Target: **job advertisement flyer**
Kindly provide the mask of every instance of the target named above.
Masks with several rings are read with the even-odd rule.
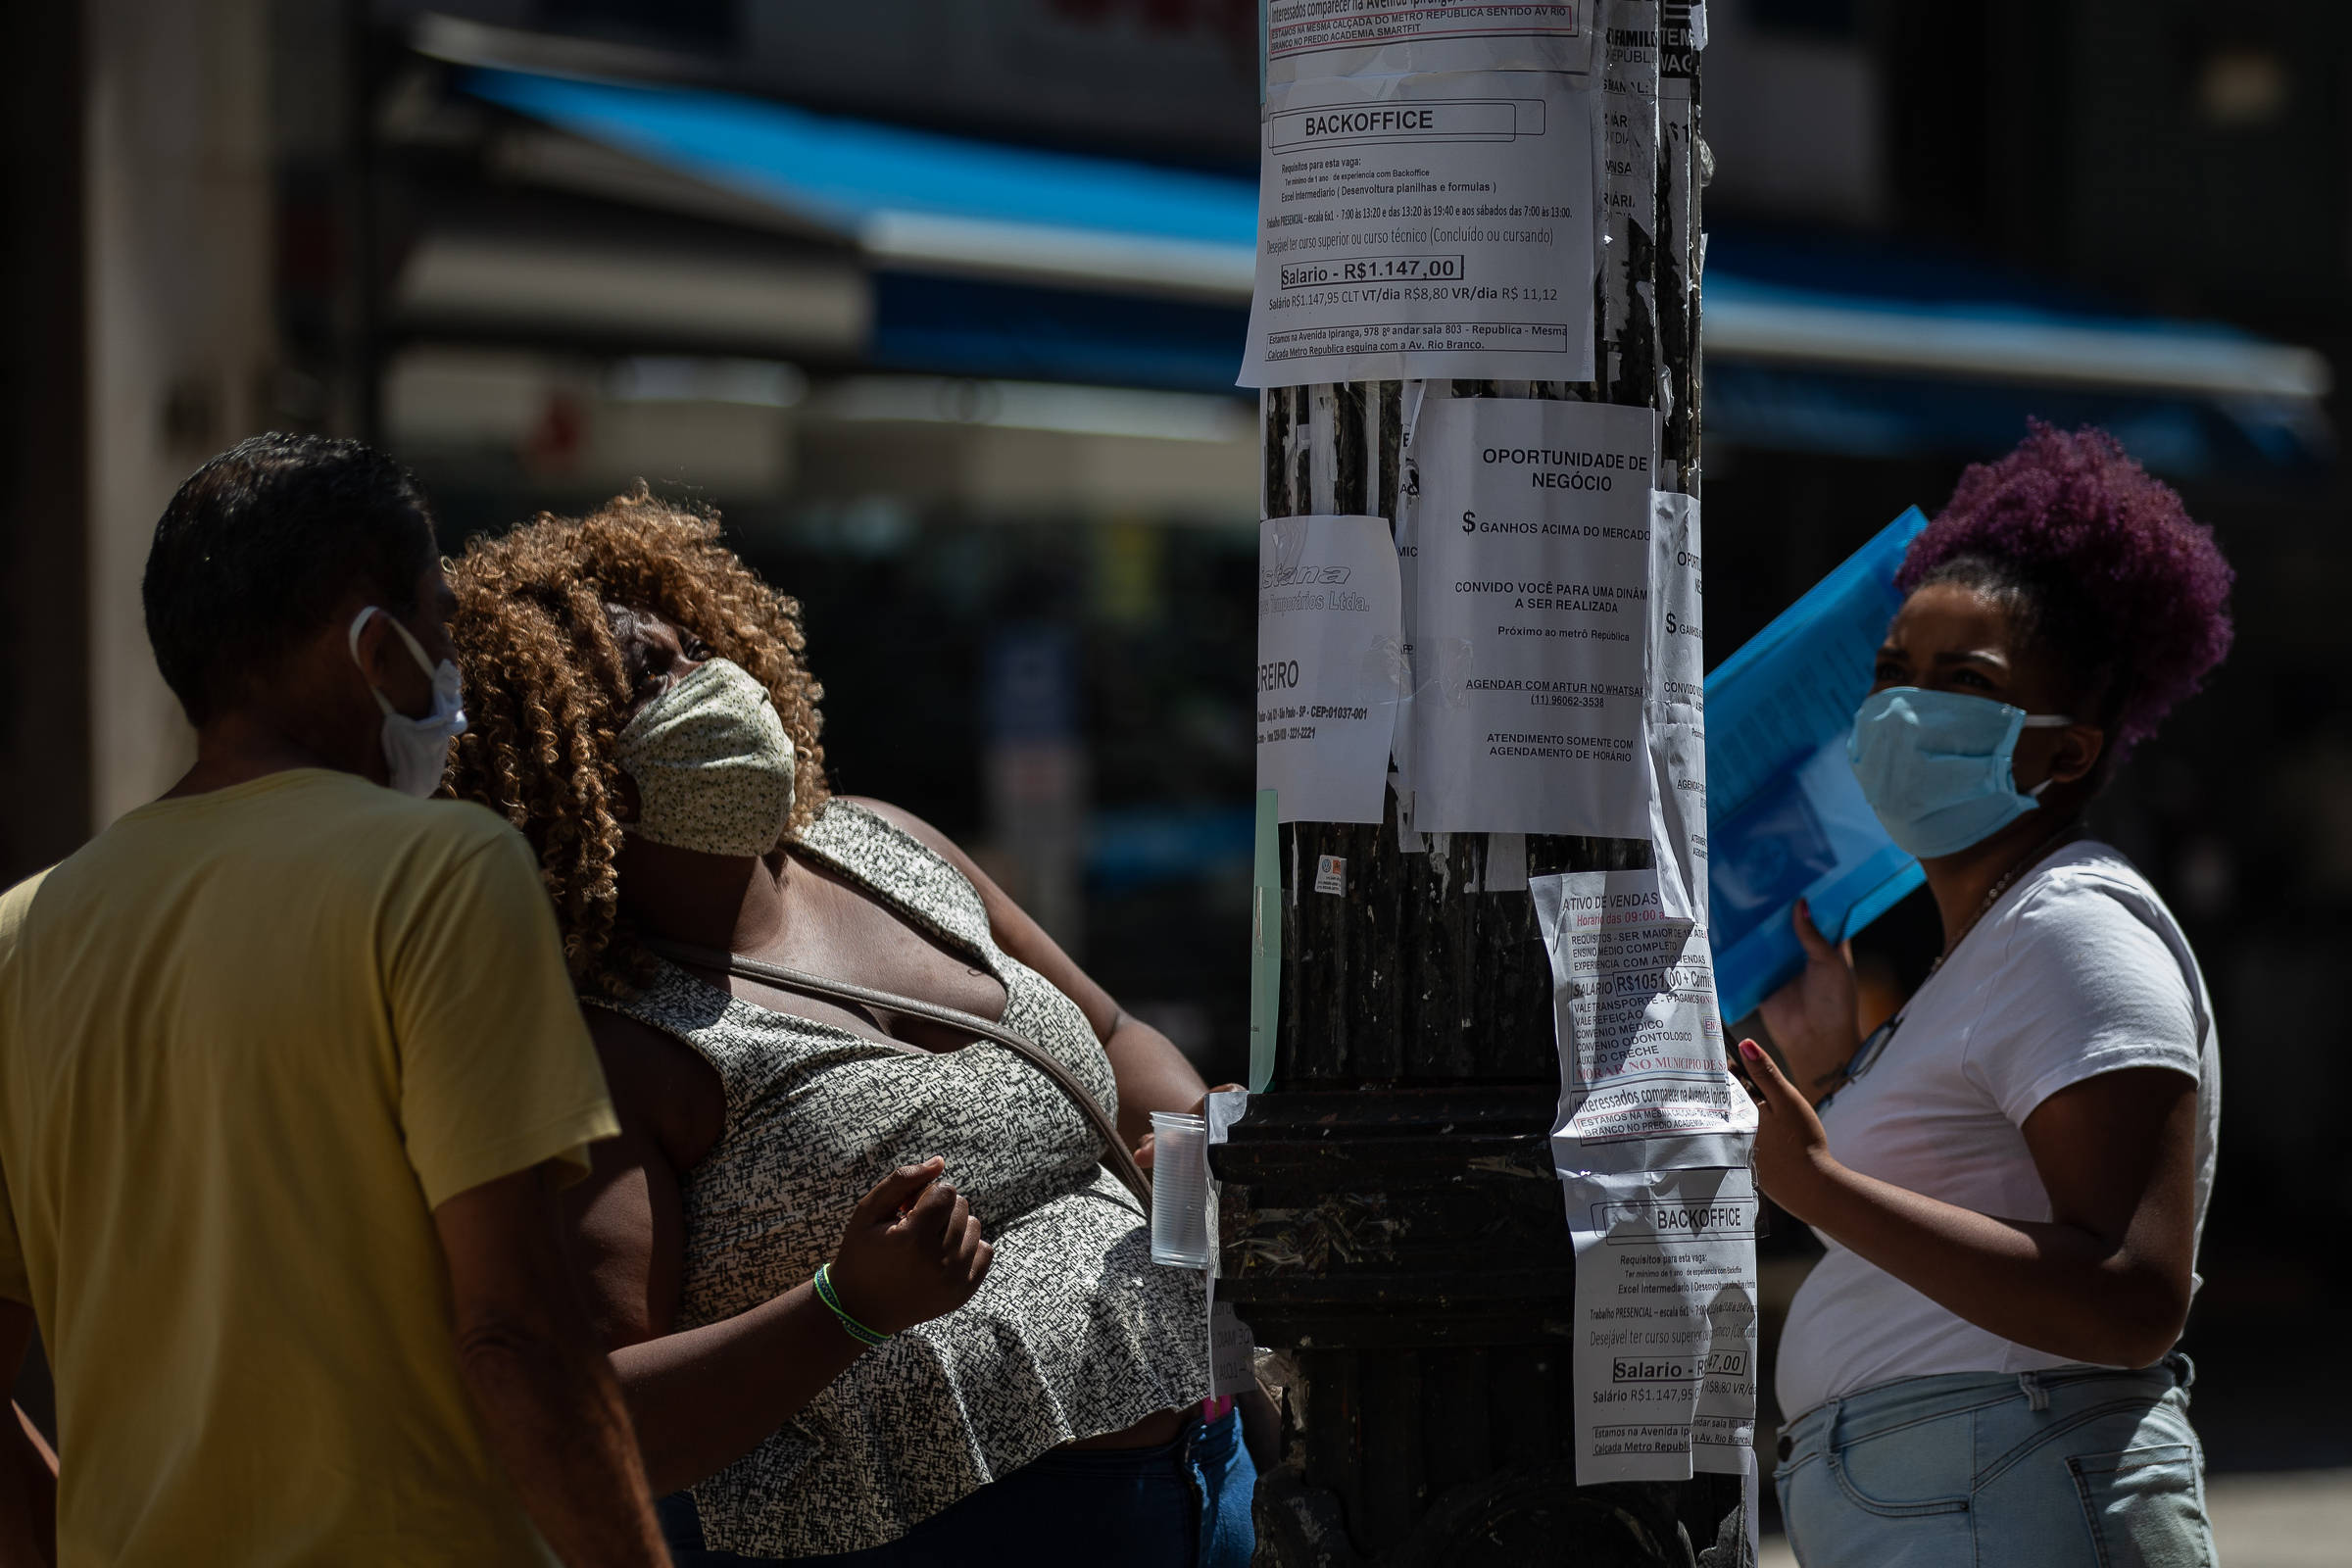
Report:
[[[1577,1479],[1580,1486],[1615,1481],[1689,1479],[1696,1471],[1743,1475],[1748,1470],[1756,1406],[1756,1258],[1759,1206],[1750,1170],[1743,1166],[1614,1174],[1563,1173],[1562,1180],[1576,1255],[1574,1381]]]
[[[1554,401],[1429,398],[1415,429],[1412,458],[1417,474],[1412,752],[1415,826],[1423,832],[1505,832],[1642,838],[1650,833],[1653,789],[1644,729],[1651,474],[1656,425],[1649,410]]]
[[[1266,519],[1261,525],[1256,691],[1258,789],[1278,791],[1280,821],[1382,822],[1392,739],[1404,678],[1398,558],[1387,519],[1375,516],[1316,515]]]
[[[1660,878],[1668,911],[1706,924],[1708,884],[1701,540],[1698,499],[1673,492],[1653,492],[1649,621],[1648,738],[1654,780],[1652,837],[1656,864],[1674,875]]]
[[[1596,0],[1265,0],[1265,74],[1269,86],[1336,77],[1449,71],[1522,69],[1581,73],[1592,70]]]
[[[1757,1119],[1753,1102],[1728,1071],[1705,928],[1667,911],[1655,869],[1568,873],[1531,878],[1530,887],[1553,980],[1556,1042],[1561,1059],[1562,1093],[1552,1140],[1556,1169],[1591,1171],[1653,1170],[1745,1163]]]
[[[1336,79],[1269,87],[1263,125],[1255,291],[1241,386],[1271,387],[1352,379],[1480,377],[1587,381],[1593,367],[1594,146],[1600,96],[1595,77],[1492,72]]]

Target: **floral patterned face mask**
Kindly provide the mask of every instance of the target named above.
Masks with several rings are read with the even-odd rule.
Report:
[[[741,666],[719,658],[705,662],[644,706],[618,735],[614,759],[636,781],[640,800],[639,818],[624,829],[649,842],[716,856],[760,857],[776,848],[794,806],[796,752],[765,688]]]

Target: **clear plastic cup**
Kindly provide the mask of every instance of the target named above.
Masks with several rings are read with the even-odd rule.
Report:
[[[1152,1112],[1154,1140],[1152,1215],[1152,1255],[1158,1264],[1203,1268],[1211,1261],[1207,1221],[1208,1172],[1206,1159],[1207,1132],[1204,1118],[1196,1114]]]

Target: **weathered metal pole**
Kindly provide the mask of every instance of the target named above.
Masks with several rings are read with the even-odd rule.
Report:
[[[1739,1477],[1576,1488],[1570,1365],[1574,1258],[1547,1139],[1560,1090],[1550,975],[1525,875],[1650,865],[1647,841],[1533,837],[1439,834],[1405,850],[1393,792],[1382,826],[1298,822],[1281,828],[1282,987],[1275,1076],[1213,1157],[1222,1182],[1220,1298],[1234,1302],[1275,1357],[1285,1402],[1284,1458],[1258,1491],[1259,1562],[1285,1565],[1629,1564],[1731,1568],[1744,1556]],[[1688,4],[1607,0],[1606,236],[1595,291],[1596,379],[1592,383],[1429,382],[1426,398],[1531,397],[1653,407],[1662,411],[1659,485],[1698,494],[1698,80]],[[1406,384],[1380,380],[1276,389],[1264,393],[1265,514],[1398,514]],[[1347,860],[1345,895],[1313,895],[1314,866],[1327,854]]]

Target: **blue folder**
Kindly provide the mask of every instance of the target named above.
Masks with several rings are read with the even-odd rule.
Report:
[[[1928,521],[1916,507],[1903,514],[1706,677],[1705,700],[1709,835],[1708,914],[1719,1004],[1726,1020],[1737,1024],[1805,962],[1791,924],[1793,905],[1802,897],[1826,937],[1839,942],[1862,929],[1925,881],[1918,862],[1890,842],[1862,796],[1844,754],[1855,710],[1872,683],[1876,652],[1901,600],[1893,581],[1906,550]]]

